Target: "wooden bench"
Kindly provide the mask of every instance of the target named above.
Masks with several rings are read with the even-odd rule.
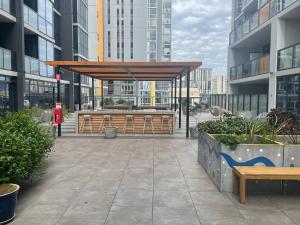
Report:
[[[233,167],[232,171],[233,173],[233,193],[238,194],[238,190],[240,194],[240,203],[244,204],[246,199],[245,200],[246,194],[246,181],[249,180],[300,180],[300,168],[288,167]]]

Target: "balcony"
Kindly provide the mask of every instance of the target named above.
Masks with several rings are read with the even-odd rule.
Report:
[[[235,80],[250,77],[259,75],[269,73],[270,57],[269,55],[265,55],[252,60],[251,60],[243,64],[236,66],[230,68],[230,80]]]
[[[296,68],[300,67],[300,43],[280,50],[278,52],[278,71],[279,71]]]
[[[246,19],[245,20],[242,24],[236,27],[230,34],[230,45],[234,44],[252,31],[266,22],[274,16],[276,15],[298,0],[287,0],[289,1],[281,0],[261,0],[259,3],[259,8],[258,12],[255,13]],[[246,2],[251,2],[250,0],[248,1],[246,0]]]
[[[44,62],[36,58],[34,58],[29,56],[25,56],[25,73],[35,75],[52,78],[54,78],[54,71],[52,67],[51,66],[47,66]]]
[[[14,57],[12,51],[2,48],[0,48],[0,69],[12,71],[14,68],[14,59],[13,61]]]
[[[25,24],[26,24],[36,29],[38,29],[38,16],[36,12],[26,5],[24,3],[24,20]]]

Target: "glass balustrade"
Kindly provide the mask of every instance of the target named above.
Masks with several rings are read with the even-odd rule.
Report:
[[[300,44],[296,44],[296,45],[288,47],[278,51],[278,69],[279,71],[289,69],[296,68],[300,67]]]
[[[5,11],[11,14],[11,4],[10,0],[0,0],[0,8]]]
[[[12,70],[13,66],[12,68],[12,52],[9,50],[2,48],[0,48],[0,69],[8,70]]]
[[[25,56],[25,71],[26,73],[35,75],[39,75],[39,60],[35,58],[27,56]]]
[[[234,29],[230,34],[230,44],[233,44],[261,25],[268,21],[271,18],[276,15],[283,10],[298,0],[261,0],[259,3],[259,10],[249,17],[245,19],[243,23]],[[250,1],[246,0],[245,5],[252,1]]]
[[[38,16],[36,12],[29,7],[24,4],[24,22],[29,25],[36,29],[38,29]]]
[[[265,55],[249,61],[243,64],[236,66],[232,67],[230,70],[230,78],[231,80],[240,79],[252,76],[269,73],[269,69],[270,59],[269,55]]]

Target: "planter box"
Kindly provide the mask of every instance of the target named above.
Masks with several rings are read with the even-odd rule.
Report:
[[[252,166],[256,165],[273,166],[283,166],[284,149],[283,145],[279,144],[240,144],[235,150],[231,150],[229,147],[219,143],[214,137],[214,135],[210,135],[199,131],[198,146],[198,160],[214,183],[220,191],[228,192],[232,192],[232,166]],[[253,181],[254,185],[250,183],[247,187],[248,192],[260,192],[266,190],[273,192],[281,192],[281,182],[257,181]]]

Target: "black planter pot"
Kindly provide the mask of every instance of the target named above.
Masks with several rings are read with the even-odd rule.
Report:
[[[5,185],[0,185],[0,224],[6,224],[10,222],[14,219],[15,215],[15,210],[17,202],[17,197],[19,189],[19,186],[15,184],[3,184]]]

